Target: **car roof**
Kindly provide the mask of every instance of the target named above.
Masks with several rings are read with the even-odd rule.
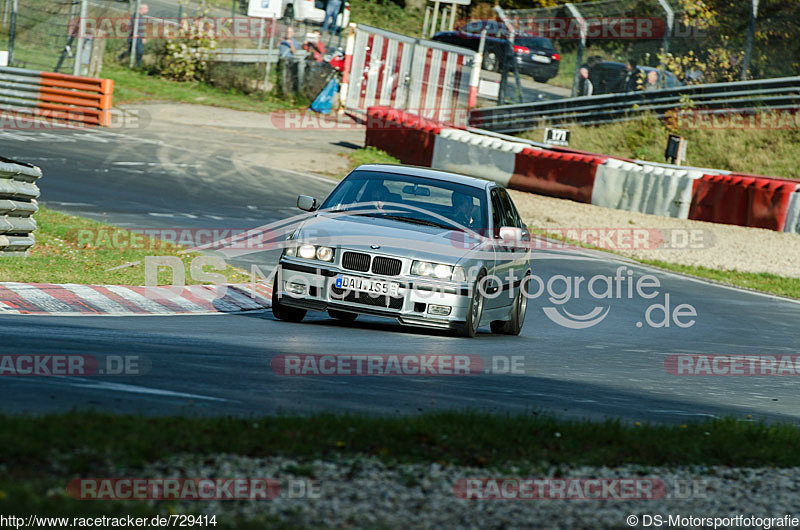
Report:
[[[482,189],[486,189],[495,184],[493,181],[425,167],[404,165],[384,164],[367,164],[356,167],[352,172],[361,171],[372,171],[422,177],[443,181],[452,182]]]

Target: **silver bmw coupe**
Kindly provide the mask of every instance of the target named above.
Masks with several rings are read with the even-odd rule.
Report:
[[[488,325],[492,332],[516,335],[522,330],[527,306],[528,277],[531,271],[531,237],[507,191],[494,182],[426,168],[392,165],[361,165],[346,176],[320,205],[314,197],[299,195],[296,206],[310,213],[286,241],[273,282],[272,311],[278,320],[301,321],[308,311],[327,311],[331,317],[350,322],[360,314],[392,318],[405,325],[450,329],[463,336],[474,337],[481,326]]]

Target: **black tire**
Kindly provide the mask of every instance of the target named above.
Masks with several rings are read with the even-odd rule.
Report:
[[[513,302],[513,306],[511,311],[510,320],[506,321],[495,321],[491,322],[491,331],[496,334],[519,335],[523,326],[527,308],[528,297],[522,293],[527,292],[528,286],[528,281],[524,280],[518,293]],[[525,275],[526,279],[530,274],[529,270]]]
[[[499,71],[499,59],[497,53],[493,51],[488,51],[483,61],[483,65],[484,69],[494,72]]]
[[[545,76],[540,76],[534,75],[532,76],[534,80],[535,81],[539,83],[547,83],[547,82],[549,79],[549,77]]]
[[[481,285],[485,277],[485,271],[481,271],[478,276],[472,288],[472,295],[470,303],[470,309],[468,313],[466,322],[461,325],[457,331],[458,335],[463,337],[472,338],[476,335],[479,327],[484,305],[485,299],[481,291]]]
[[[358,314],[344,311],[329,309],[328,312],[329,316],[335,319],[345,322],[352,322],[357,319]]]
[[[275,317],[276,318],[283,321],[296,322],[302,321],[308,310],[287,306],[281,303],[278,294],[277,279],[280,273],[276,273],[273,283],[272,302],[272,312]]]

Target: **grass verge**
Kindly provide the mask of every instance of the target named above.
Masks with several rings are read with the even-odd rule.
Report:
[[[400,160],[383,151],[371,146],[358,149],[344,155],[348,158],[350,163],[347,172],[351,171],[357,167],[364,164],[401,164]]]
[[[607,252],[624,256],[640,263],[653,266],[667,270],[711,280],[732,286],[745,288],[792,298],[800,299],[800,278],[784,277],[768,273],[757,273],[721,270],[699,266],[678,264],[655,260],[635,258],[615,251],[574,240],[544,229],[529,227],[529,232],[548,238],[561,241],[579,247]]]
[[[304,459],[362,455],[376,457],[387,463],[408,462],[437,462],[447,465],[489,467],[512,465],[609,465],[636,464],[648,466],[677,465],[709,465],[794,467],[800,465],[800,428],[787,424],[768,425],[730,418],[678,425],[626,424],[614,419],[601,422],[563,420],[541,414],[505,416],[471,412],[439,412],[410,417],[380,417],[324,413],[308,417],[274,416],[255,418],[231,418],[149,417],[75,412],[40,416],[0,416],[0,442],[4,448],[0,461],[8,478],[29,478],[32,469],[57,470],[66,475],[99,473],[112,461],[116,467],[133,468],[177,454],[207,454],[225,453],[256,457],[287,456]]]
[[[184,247],[95,221],[54,211],[42,206],[34,216],[39,226],[35,233],[36,243],[27,258],[0,257],[0,281],[30,282],[140,285],[144,285],[144,257],[149,256],[178,256],[185,265],[186,284],[196,284],[189,271],[191,261],[198,253],[179,253]],[[251,278],[242,271],[228,265],[225,271],[213,271],[206,268],[207,272],[222,272],[231,283],[247,282]],[[163,268],[159,271],[158,280],[160,285],[171,285],[171,271]],[[126,264],[130,265],[116,270],[108,270]]]
[[[180,82],[149,75],[141,71],[134,70],[115,64],[105,64],[101,76],[114,80],[114,105],[141,102],[163,101],[185,103],[192,103],[229,108],[236,110],[259,112],[271,112],[276,110],[298,108],[303,102],[283,99],[270,95],[249,95],[233,90],[224,90],[199,82]]]

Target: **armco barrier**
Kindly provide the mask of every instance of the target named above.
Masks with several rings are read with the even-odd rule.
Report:
[[[113,80],[101,79],[8,67],[0,67],[0,109],[29,113],[33,115],[71,121],[78,121],[92,125],[108,126],[110,122],[110,114],[113,90]]]
[[[587,203],[591,203],[595,176],[598,166],[606,160],[604,157],[567,153],[561,153],[544,149],[526,148],[517,156],[513,175],[509,181],[508,187],[517,190],[530,192]]]
[[[387,107],[370,107],[367,111],[367,117],[366,146],[374,146],[401,160],[405,164],[431,167],[433,157],[435,140],[441,129],[439,124],[423,119],[418,116]]]
[[[38,209],[36,199],[39,195],[39,190],[35,183],[37,179],[41,177],[41,170],[35,166],[0,157],[0,256],[25,256],[26,252],[36,242],[33,233],[37,227],[36,221],[31,217]]]
[[[688,218],[690,206],[692,201],[693,182],[702,176],[702,172],[667,168],[659,166],[632,163],[615,159],[609,159],[597,168],[591,202],[599,206],[684,219]]]

